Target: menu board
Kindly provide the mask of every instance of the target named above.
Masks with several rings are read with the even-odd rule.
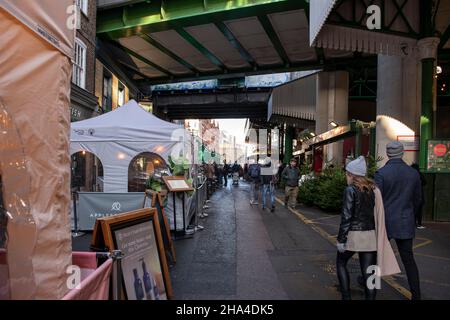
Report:
[[[187,182],[183,176],[163,176],[163,180],[165,183],[170,192],[177,192],[192,191],[194,190]]]
[[[122,229],[116,230],[114,233],[118,249],[125,255],[122,261],[122,271],[128,300],[167,300],[162,269],[159,257],[154,227],[151,221],[148,221]]]
[[[429,140],[428,143],[427,171],[433,173],[450,173],[450,140]]]

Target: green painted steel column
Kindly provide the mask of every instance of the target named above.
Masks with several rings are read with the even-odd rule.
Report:
[[[284,159],[284,163],[288,164],[290,160],[293,156],[293,146],[294,132],[294,128],[290,126],[286,127],[285,138]]]
[[[362,149],[362,129],[361,127],[357,127],[355,139],[355,158],[358,158],[360,155],[361,157]]]
[[[370,150],[369,150],[371,157],[372,155],[375,159],[377,158],[376,151],[376,128],[375,126],[370,128]]]
[[[433,116],[433,98],[434,92],[433,88],[434,84],[434,64],[435,60],[433,58],[430,58],[422,60],[422,104],[420,124],[420,168],[422,171],[426,171],[427,163],[427,152],[428,148],[427,144],[427,140],[432,139],[433,135],[433,125],[434,121]]]

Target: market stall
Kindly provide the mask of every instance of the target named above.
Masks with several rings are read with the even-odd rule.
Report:
[[[136,101],[132,100],[113,111],[97,117],[71,124],[71,136],[70,151],[71,155],[80,152],[90,152],[99,158],[103,166],[104,175],[103,180],[103,191],[109,193],[119,193],[128,192],[128,173],[130,164],[135,157],[142,153],[150,152],[158,155],[167,162],[170,155],[174,158],[185,156],[185,149],[190,151],[189,137],[182,126],[164,121],[149,113],[139,106]],[[189,149],[184,148],[186,143]]]
[[[144,192],[135,188],[137,183],[144,187],[146,180],[151,177],[157,167],[159,173],[167,169],[163,174],[171,174],[169,170],[170,163],[169,159],[190,159],[192,154],[191,137],[182,126],[162,120],[144,110],[136,101],[132,100],[126,104],[106,114],[71,124],[71,138],[70,151],[71,155],[80,152],[89,152],[98,157],[102,164],[104,177],[100,177],[103,182],[101,188],[104,192],[112,195],[121,193],[122,195],[134,191]],[[171,204],[169,204],[166,211],[172,227],[174,226],[174,219],[172,215]],[[191,201],[190,197],[185,201],[187,219],[189,219]],[[134,172],[137,177],[133,182],[130,177],[130,172]],[[153,154],[154,161],[146,161],[153,158],[145,157],[146,154]],[[181,219],[177,226],[182,226]],[[78,212],[79,216],[84,212]]]

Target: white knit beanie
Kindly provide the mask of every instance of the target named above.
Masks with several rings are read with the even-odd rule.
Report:
[[[356,176],[361,176],[365,177],[367,173],[367,168],[366,161],[364,157],[365,156],[361,156],[347,164],[346,169],[346,171]]]

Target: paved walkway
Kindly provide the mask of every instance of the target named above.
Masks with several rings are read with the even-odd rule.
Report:
[[[418,266],[420,276],[422,295],[422,299],[431,299],[435,300],[446,299],[450,299],[450,223],[441,223],[430,222],[425,223],[426,229],[422,230],[416,230],[416,237],[414,241],[414,249],[416,262]],[[324,237],[329,239],[331,243],[335,243],[336,236],[339,229],[340,215],[327,214],[317,209],[299,205],[294,213],[302,221]],[[410,296],[406,275],[394,242],[392,244],[403,273],[386,279],[389,282],[384,282],[383,285],[388,285],[394,288],[402,295],[408,297]]]
[[[193,238],[175,241],[178,264],[171,270],[172,282],[176,299],[211,299],[215,300],[238,299],[258,299],[265,300],[288,299],[340,299],[335,271],[335,240],[339,224],[339,215],[330,215],[316,209],[298,206],[296,210],[286,209],[279,202],[274,213],[249,204],[249,186],[242,182],[238,187],[230,185],[214,194],[209,205],[209,217],[200,221],[206,230],[197,232]],[[450,299],[450,223],[428,223],[426,230],[418,230],[415,245],[415,253],[421,278],[423,299]],[[405,273],[383,280],[382,289],[378,294],[377,299],[398,300],[406,299],[409,293]],[[359,265],[356,259],[350,262],[349,267],[352,280],[353,299],[363,299],[363,292],[356,282],[356,278],[360,273]],[[89,251],[91,233],[73,240],[74,250]]]
[[[215,193],[209,205],[209,217],[201,221],[206,230],[198,232],[193,239],[180,240],[176,242],[178,263],[172,270],[173,285],[176,299],[212,299],[216,300],[235,299],[261,299],[265,300],[286,299],[340,299],[335,271],[335,249],[333,236],[315,225],[308,223],[307,219],[296,211],[288,210],[278,204],[274,213],[249,204],[249,185],[242,183],[237,187],[230,186]],[[353,299],[363,299],[363,291],[356,283],[356,276],[360,273],[359,265],[356,260],[350,263],[350,270],[352,275]],[[401,293],[391,286],[384,283],[377,299],[406,299]],[[334,220],[336,216],[319,218]]]

